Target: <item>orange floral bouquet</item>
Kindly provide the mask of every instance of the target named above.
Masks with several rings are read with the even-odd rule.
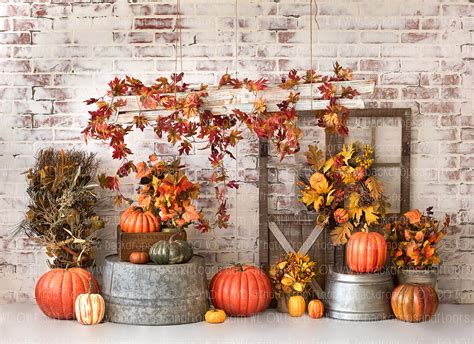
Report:
[[[388,242],[390,246],[390,253],[393,261],[398,268],[403,268],[405,267],[419,270],[426,269],[434,265],[438,265],[441,261],[437,250],[437,246],[446,233],[447,228],[450,222],[449,216],[446,213],[444,222],[441,228],[437,219],[433,218],[432,206],[426,209],[426,215],[422,213],[417,209],[406,212],[402,221],[395,221],[386,225],[385,229],[388,235]]]
[[[148,162],[141,162],[136,165],[136,178],[140,180],[140,184],[138,202],[141,207],[159,214],[162,224],[162,228],[175,229],[182,229],[195,222],[198,230],[202,232],[208,231],[209,225],[204,216],[202,211],[198,212],[193,202],[199,197],[200,191],[199,184],[191,182],[185,174],[179,160],[168,163],[164,161],[159,161],[156,155],[151,154]]]

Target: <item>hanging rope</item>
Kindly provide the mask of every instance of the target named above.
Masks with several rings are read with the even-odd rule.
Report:
[[[177,77],[178,73],[178,56],[179,54],[180,64],[180,72],[184,71],[183,70],[183,66],[182,45],[182,39],[181,22],[180,11],[181,13],[180,4],[180,0],[177,0],[176,7],[176,14],[175,31],[176,35],[175,42],[175,78]],[[177,95],[176,79],[174,82],[174,92],[175,100]]]
[[[238,78],[238,34],[238,25],[239,27],[238,18],[238,0],[235,0],[235,77]]]
[[[310,89],[311,95],[310,99],[311,105],[311,111],[313,111],[313,4],[312,6],[313,0],[309,0],[310,8],[310,68],[311,72],[310,81]]]

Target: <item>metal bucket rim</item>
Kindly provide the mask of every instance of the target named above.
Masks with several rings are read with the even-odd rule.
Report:
[[[370,273],[351,273],[337,272],[330,266],[328,277],[338,281],[347,282],[365,283],[390,281],[393,279],[389,271]]]

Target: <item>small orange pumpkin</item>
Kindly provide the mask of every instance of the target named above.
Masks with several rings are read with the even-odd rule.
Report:
[[[121,216],[120,221],[120,228],[122,232],[133,233],[159,232],[161,228],[160,220],[159,217],[150,211],[145,211],[140,207],[132,206],[125,210]]]
[[[349,216],[348,212],[344,209],[342,208],[338,208],[334,213],[334,218],[337,223],[342,224],[343,224],[349,220]]]
[[[299,296],[292,296],[289,298],[288,305],[288,313],[293,317],[301,317],[305,312],[306,308],[306,304],[305,299],[301,296],[297,295]]]
[[[146,252],[132,252],[129,257],[129,261],[134,264],[145,264],[149,262],[149,254]]]
[[[324,313],[324,305],[321,300],[315,299],[313,300],[311,300],[308,305],[308,313],[311,318],[315,319],[322,318]]]
[[[103,320],[105,312],[105,302],[103,298],[100,294],[90,292],[95,289],[92,280],[90,280],[89,292],[87,293],[79,294],[75,301],[75,314],[77,321],[83,325],[94,325],[99,323]]]
[[[209,323],[221,323],[225,321],[227,317],[225,312],[223,310],[219,309],[209,309],[205,314],[205,320]]]

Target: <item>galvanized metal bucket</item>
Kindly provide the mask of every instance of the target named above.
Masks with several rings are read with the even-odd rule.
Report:
[[[398,283],[401,284],[426,284],[436,288],[438,271],[435,267],[431,269],[424,270],[404,269],[400,269],[397,271]]]
[[[325,297],[326,316],[336,319],[358,321],[373,321],[389,319],[393,317],[390,301],[391,294],[394,288],[391,274],[387,272],[364,274],[355,273],[341,269],[335,270],[331,267],[326,280]]]
[[[106,318],[109,322],[143,325],[161,325],[184,324],[202,321],[208,308],[207,289],[204,260],[202,257],[195,255],[188,263],[171,265],[155,265],[151,264],[141,265],[120,261],[117,255],[106,257],[104,270],[102,291],[106,304]]]

